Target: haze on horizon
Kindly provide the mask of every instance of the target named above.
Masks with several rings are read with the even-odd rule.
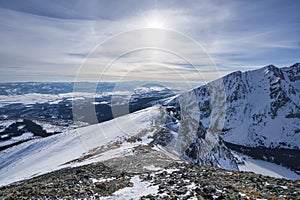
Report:
[[[206,0],[196,1],[147,1],[127,0],[123,1],[95,0],[30,0],[26,1],[10,0],[0,0],[0,82],[33,81],[76,81],[81,68],[88,62],[91,67],[87,67],[80,81],[99,81],[100,75],[105,81],[143,80],[158,81],[183,81],[188,80],[194,82],[200,81],[201,77],[207,80],[215,79],[224,74],[239,70],[243,71],[258,68],[269,64],[273,64],[279,67],[288,66],[300,61],[299,57],[300,47],[300,2],[296,0],[284,1],[277,0],[255,1],[210,1]],[[149,49],[132,50],[120,56],[120,48],[130,49],[132,41],[145,40],[150,38],[150,42],[173,47],[175,53]],[[144,28],[161,30],[165,33],[164,37],[152,35],[136,38],[132,34],[122,40],[113,39]],[[107,61],[115,61],[108,71],[101,60],[93,60],[95,49],[107,41],[111,42],[99,54]],[[184,38],[188,38],[197,43],[202,51],[201,55],[189,48]],[[192,59],[193,66],[176,54],[179,49],[184,56]],[[184,37],[178,37],[171,33],[176,33]],[[211,69],[212,65],[216,65],[216,69]]]

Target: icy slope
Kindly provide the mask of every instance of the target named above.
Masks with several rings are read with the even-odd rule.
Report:
[[[151,132],[151,131],[155,125],[154,121],[160,118],[160,112],[159,107],[153,107],[148,109],[147,109],[111,120],[103,123],[81,128],[45,138],[33,140],[0,152],[1,161],[0,166],[0,186],[8,184],[19,180],[28,179],[28,178],[66,167],[71,166],[71,164],[67,165],[64,163],[80,158],[95,148],[105,145],[123,136],[133,136],[143,132]],[[88,161],[93,163],[93,160]]]

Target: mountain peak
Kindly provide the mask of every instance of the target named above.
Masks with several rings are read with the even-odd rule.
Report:
[[[195,89],[185,96],[192,98],[194,94],[198,102],[199,110],[199,124],[202,124],[207,132],[204,137],[195,137],[193,142],[189,148],[190,151],[185,155],[195,162],[200,163],[212,163],[216,166],[220,166],[223,168],[229,167],[229,163],[215,164],[213,159],[208,159],[217,155],[221,155],[219,161],[221,157],[231,161],[230,154],[225,154],[226,149],[222,148],[222,142],[235,144],[241,147],[262,148],[269,149],[273,155],[266,155],[266,152],[255,153],[268,160],[272,160],[277,163],[283,164],[296,170],[300,169],[297,159],[292,158],[294,153],[300,148],[299,144],[300,138],[299,131],[300,124],[298,113],[300,113],[298,104],[300,97],[295,82],[296,80],[300,80],[300,73],[297,73],[300,65],[296,64],[284,70],[273,65],[269,65],[258,70],[243,72],[237,71],[229,74],[220,79],[224,82],[221,88],[214,89],[225,91],[226,105],[224,122],[220,137],[219,149],[213,146],[207,160],[203,160],[204,156],[199,159],[195,159],[195,155],[200,155],[205,150],[204,145],[210,143],[207,135],[217,135],[211,127],[213,126],[212,113],[222,113],[219,108],[213,105],[211,93],[215,93],[205,85]],[[177,110],[184,109],[189,105],[182,104],[177,106]],[[282,149],[287,149],[291,152],[280,152]],[[282,153],[290,156],[277,156]],[[192,114],[197,111],[189,109]]]
[[[291,66],[293,68],[300,67],[300,63],[295,63],[295,64]]]
[[[289,67],[282,68],[282,69],[287,75],[287,76],[291,82],[295,82],[300,80],[300,63],[295,63],[295,64]],[[298,88],[300,88],[299,83],[298,86],[299,87],[295,86]]]

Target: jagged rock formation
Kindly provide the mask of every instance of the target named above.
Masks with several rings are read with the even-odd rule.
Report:
[[[223,132],[222,137],[225,141],[245,146],[256,147],[261,147],[299,149],[299,143],[300,135],[296,133],[299,131],[300,124],[299,117],[296,117],[300,110],[299,104],[300,100],[300,84],[297,73],[300,69],[300,64],[296,64],[290,67],[280,69],[272,65],[253,71],[242,73],[238,72],[227,75],[223,79],[227,97],[226,118],[224,126],[225,131]]]
[[[234,150],[240,151],[260,159],[264,159],[290,167],[296,170],[300,170],[300,165],[297,161],[300,157],[300,122],[299,118],[300,114],[300,63],[280,69],[272,65],[267,66],[258,70],[243,72],[237,71],[217,80],[183,94],[165,103],[168,114],[170,119],[167,119],[166,128],[170,130],[160,133],[165,136],[157,136],[158,141],[155,143],[163,143],[170,151],[174,151],[181,155],[190,161],[201,164],[210,164],[228,169],[236,169],[236,164],[228,148],[234,145]],[[165,139],[167,133],[169,140],[167,145]]]

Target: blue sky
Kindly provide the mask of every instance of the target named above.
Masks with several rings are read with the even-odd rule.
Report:
[[[105,42],[110,44],[102,52],[110,54],[104,59],[113,61],[118,56],[119,50],[125,46],[129,47],[136,38],[128,37],[123,41],[111,39],[132,31],[145,28],[155,28],[166,30],[166,37],[169,37],[168,30],[176,31],[180,36],[173,44],[174,54],[163,52],[156,52],[144,50],[137,52],[130,52],[117,60],[107,73],[106,80],[136,80],[152,80],[156,78],[166,81],[175,81],[178,74],[185,74],[185,78],[195,81],[200,80],[195,74],[195,67],[209,80],[217,78],[221,75],[238,70],[244,71],[261,67],[269,64],[273,64],[280,67],[288,66],[300,61],[300,1],[294,0],[283,1],[279,0],[237,1],[152,1],[125,0],[121,1],[85,0],[26,0],[0,0],[0,82],[15,81],[74,81],[86,63],[91,63],[90,55],[96,55],[95,49]],[[79,80],[94,81],[99,80],[99,73],[104,73],[105,66],[98,60],[94,60],[93,67],[85,67],[85,75]],[[185,36],[200,45],[203,55],[191,55],[196,53],[186,47]],[[197,65],[192,67],[176,55],[178,48]],[[216,64],[218,73],[209,67],[212,63]],[[159,38],[150,38],[155,42]],[[146,39],[142,37],[138,39]]]

